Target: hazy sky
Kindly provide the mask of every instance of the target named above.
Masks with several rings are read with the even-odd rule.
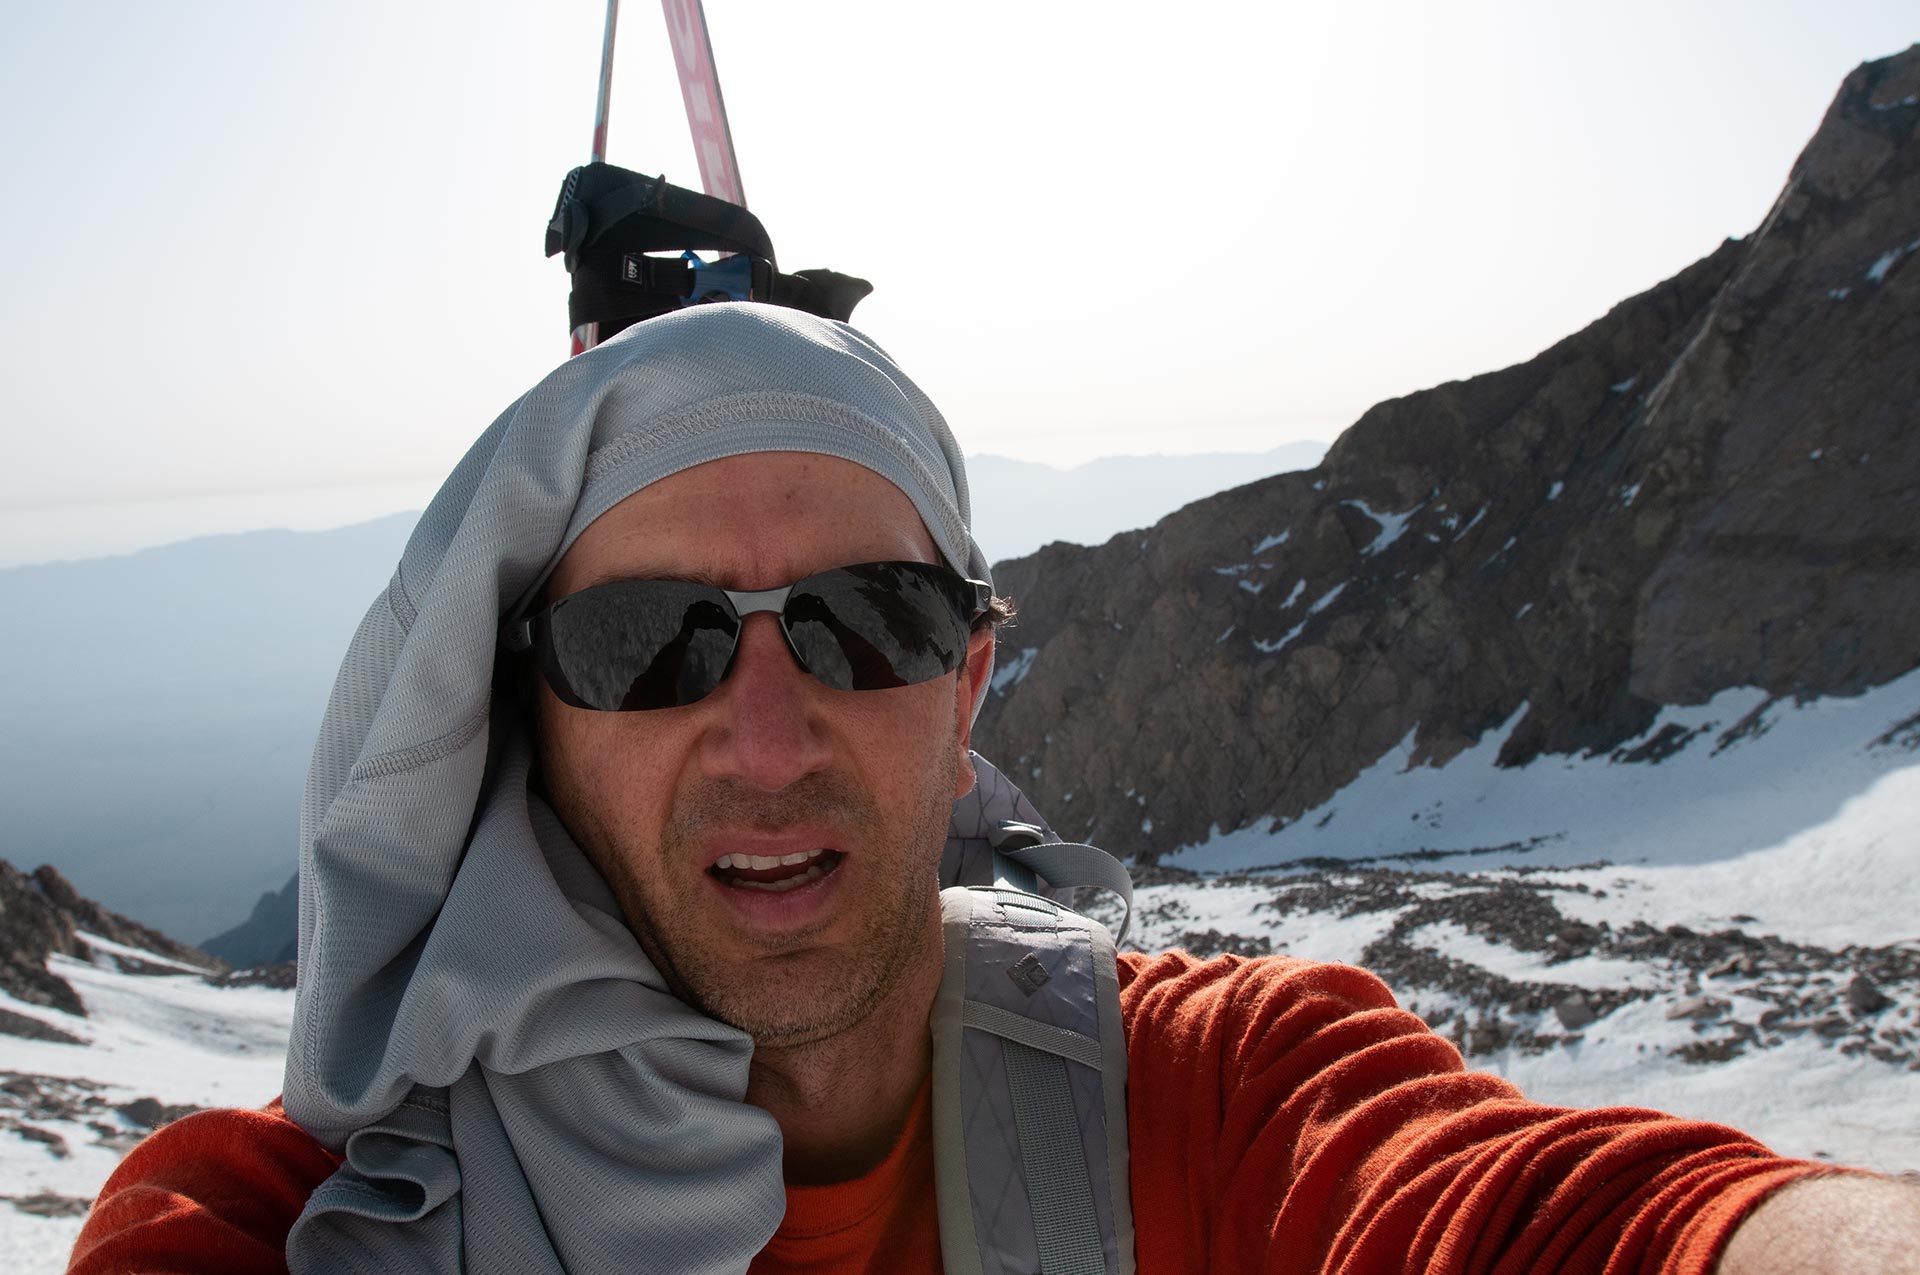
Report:
[[[1262,449],[1298,438],[1330,438],[1376,400],[1520,361],[1759,222],[1847,70],[1920,38],[1911,0],[1881,3],[1011,4],[709,2],[709,18],[749,202],[770,228],[785,269],[824,264],[876,282],[855,316],[942,404],[967,449],[1062,463],[1118,452]],[[289,509],[328,501],[312,488],[427,491],[491,417],[564,355],[566,276],[539,251],[556,188],[588,148],[603,7],[599,0],[10,4],[0,49],[2,403],[0,563],[63,554],[94,501]],[[609,158],[698,186],[658,6],[627,0],[622,17]]]

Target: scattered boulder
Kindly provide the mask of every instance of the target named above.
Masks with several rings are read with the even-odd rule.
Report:
[[[1756,963],[1754,955],[1749,952],[1740,952],[1726,958],[1704,972],[1704,977],[1711,979],[1738,975],[1750,977],[1756,972]]]
[[[1507,1045],[1513,1039],[1516,1029],[1512,1023],[1491,1017],[1478,1020],[1465,1032],[1464,1051],[1472,1055],[1484,1055],[1496,1052]]]
[[[0,1033],[28,1039],[64,1044],[84,1045],[88,1042],[85,1038],[45,1022],[39,1018],[0,1007]]]
[[[1672,1004],[1667,1010],[1665,1016],[1668,1020],[1689,1019],[1701,1021],[1719,1018],[1731,1007],[1727,1001],[1705,996],[1696,995],[1683,997]]]
[[[102,1086],[95,1082],[72,1078],[19,1073],[0,1072],[0,1127],[11,1127],[23,1120],[49,1121],[60,1120],[79,1120],[91,1113],[104,1110],[105,1102],[99,1092]]]
[[[1673,1056],[1688,1064],[1703,1065],[1728,1062],[1740,1052],[1746,1042],[1740,1038],[1731,1036],[1707,1040],[1691,1041],[1671,1052]]]
[[[1893,1002],[1881,992],[1877,985],[1863,974],[1856,973],[1848,985],[1846,993],[1848,1001],[1856,1014],[1864,1016],[1877,1013],[1889,1007]]]
[[[166,1105],[151,1097],[141,1097],[127,1103],[118,1105],[114,1109],[130,1121],[151,1130],[156,1129],[203,1109],[197,1106],[186,1104]]]
[[[1230,954],[1245,957],[1267,956],[1272,953],[1271,939],[1264,935],[1249,936],[1223,933],[1214,927],[1203,931],[1187,931],[1180,936],[1173,945],[1198,957],[1207,958],[1223,954]]]
[[[1581,993],[1575,993],[1561,999],[1554,1007],[1555,1013],[1562,1026],[1569,1032],[1577,1032],[1596,1021],[1599,1016]]]
[[[1846,1016],[1835,1010],[1823,1015],[1812,1023],[1811,1027],[1814,1032],[1824,1037],[1831,1038],[1845,1034],[1850,1030],[1851,1024]]]
[[[24,1139],[46,1145],[50,1153],[57,1158],[64,1159],[71,1155],[65,1137],[56,1132],[27,1124],[20,1124],[15,1127],[15,1132]]]
[[[92,1200],[84,1198],[67,1196],[44,1191],[29,1195],[20,1196],[0,1195],[0,1199],[8,1201],[20,1213],[49,1218],[69,1218],[85,1216],[91,1206]]]

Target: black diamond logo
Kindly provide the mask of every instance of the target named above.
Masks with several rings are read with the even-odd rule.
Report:
[[[1030,952],[1008,969],[1007,974],[1024,993],[1030,996],[1051,979],[1050,975],[1035,953]]]

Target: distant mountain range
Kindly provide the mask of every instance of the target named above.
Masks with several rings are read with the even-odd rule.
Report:
[[[235,924],[263,891],[280,887],[294,864],[300,794],[313,742],[338,662],[370,601],[387,581],[414,518],[401,515],[326,533],[261,532],[205,538],[125,556],[0,570],[0,699],[0,808],[6,814],[0,857],[55,865],[89,896],[168,933],[200,938]]]

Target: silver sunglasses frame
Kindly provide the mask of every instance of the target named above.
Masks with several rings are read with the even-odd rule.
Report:
[[[853,563],[812,573],[785,586],[767,590],[745,591],[710,586],[726,596],[738,619],[742,621],[749,615],[767,612],[783,615],[785,604],[794,589],[810,580],[830,572],[864,566],[893,565],[889,563]],[[500,642],[508,652],[519,653],[531,650],[533,645],[533,624],[536,617],[549,612],[566,599],[562,598],[535,612],[509,621],[503,629]],[[989,609],[993,591],[990,584],[953,572],[974,594],[973,609],[968,619],[969,626]],[[606,584],[654,581],[605,581]],[[699,583],[683,581],[660,581],[676,583]]]

